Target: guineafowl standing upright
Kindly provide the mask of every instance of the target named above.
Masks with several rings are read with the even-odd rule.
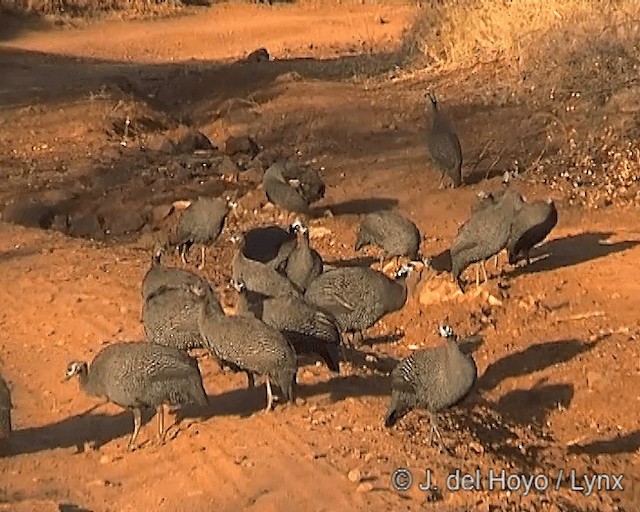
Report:
[[[496,254],[506,247],[511,231],[514,216],[522,207],[524,203],[521,195],[509,188],[498,202],[474,213],[467,222],[461,226],[450,250],[453,278],[463,292],[463,288],[460,278],[461,274],[469,265],[483,261]]]
[[[287,278],[270,265],[259,261],[252,260],[245,255],[244,244],[242,240],[239,248],[236,252],[232,261],[232,278],[237,281],[243,281],[247,289],[267,296],[301,296],[301,290]]]
[[[419,252],[421,237],[419,230],[413,222],[397,212],[387,211],[381,211],[367,214],[360,225],[355,244],[356,251],[367,245],[375,245],[383,249],[380,259],[380,265],[382,265],[384,258],[404,256],[416,261]]]
[[[514,223],[507,247],[509,260],[509,264],[514,265],[523,257],[526,259],[526,265],[530,264],[529,252],[534,246],[543,241],[555,226],[558,220],[558,213],[555,204],[551,198],[544,200],[536,201],[529,204],[525,204],[515,217]]]
[[[185,210],[178,221],[172,243],[178,250],[183,263],[187,263],[186,256],[193,244],[201,244],[201,262],[198,266],[199,270],[204,268],[206,247],[216,241],[223,229],[226,218],[231,208],[235,208],[236,203],[232,202],[230,197],[221,198],[199,198],[191,203]]]
[[[286,269],[286,275],[291,282],[304,292],[310,282],[322,273],[323,267],[323,261],[319,253],[310,247],[309,232],[308,227],[304,226],[298,218],[291,226],[291,231],[297,234],[297,244],[294,250],[290,254],[287,260]]]
[[[428,148],[432,160],[442,175],[439,185],[441,189],[445,175],[448,175],[452,182],[454,188],[462,185],[462,153],[459,139],[448,120],[440,112],[435,94],[429,93],[432,110],[432,124],[427,136]]]
[[[236,310],[236,314],[244,316],[251,315],[281,332],[294,348],[297,354],[316,354],[324,360],[330,371],[339,372],[339,350],[341,346],[341,339],[337,322],[331,316],[308,304],[302,298],[286,297],[267,297],[247,290],[243,282],[237,282],[232,280],[231,284],[239,294]]]
[[[197,362],[184,352],[174,348],[148,343],[124,342],[106,346],[94,358],[90,367],[83,361],[73,361],[69,363],[66,374],[67,380],[78,375],[81,389],[89,395],[104,398],[121,407],[132,411],[134,419],[134,429],[127,448],[132,450],[141,425],[141,408],[155,408],[158,418],[158,437],[161,442],[164,438],[164,404],[177,407],[189,404],[206,406],[208,402]]]
[[[291,345],[281,333],[256,318],[212,314],[208,307],[211,296],[210,291],[204,287],[196,285],[188,288],[200,301],[199,325],[204,345],[220,365],[225,365],[236,371],[243,371],[247,373],[249,387],[254,387],[254,375],[266,376],[267,403],[266,412],[272,409],[274,399],[271,387],[271,378],[278,385],[287,401],[293,401],[296,381],[297,363],[295,351]]]
[[[12,403],[11,398],[10,391],[3,377],[0,374],[0,441],[9,437],[12,429],[11,416]]]
[[[449,326],[440,327],[440,335],[446,338],[446,345],[417,351],[400,362],[391,373],[391,401],[385,419],[385,427],[391,427],[403,416],[410,411],[417,408],[425,409],[430,413],[431,429],[430,444],[434,432],[442,443],[442,439],[437,427],[436,413],[454,405],[464,398],[470,391],[477,377],[477,369],[474,359],[460,350],[456,337]]]
[[[143,278],[141,288],[143,301],[145,300],[160,287],[165,286],[177,286],[202,283],[209,284],[205,279],[192,272],[185,269],[167,267],[161,264],[161,258],[166,248],[161,244],[156,244],[152,253],[151,266]]]
[[[408,296],[407,277],[413,269],[413,265],[405,265],[396,273],[395,280],[389,278],[384,274],[368,267],[347,267],[339,268],[323,273],[311,282],[304,295],[306,301],[335,318],[342,333],[352,334],[350,342],[353,346],[356,337],[362,339],[362,331],[372,326],[385,315],[402,308],[405,304]]]
[[[179,285],[170,286],[164,285],[154,290],[144,302],[142,312],[142,320],[147,341],[161,345],[173,347],[184,350],[202,347],[202,339],[198,325],[199,311],[199,303],[191,293],[183,287],[192,284],[208,288],[211,294],[210,307],[212,312],[222,315],[224,314],[220,304],[209,284],[202,280],[193,282],[186,281]]]
[[[309,213],[309,205],[300,188],[300,180],[291,180],[287,181],[284,176],[284,164],[280,162],[276,162],[269,167],[264,173],[262,183],[265,193],[269,201],[275,205],[292,212],[307,214]]]

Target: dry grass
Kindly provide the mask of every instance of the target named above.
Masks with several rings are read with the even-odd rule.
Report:
[[[637,143],[640,115],[640,65],[640,3],[635,0],[602,1],[590,0],[460,0],[434,3],[426,6],[407,35],[404,49],[428,75],[447,82],[465,96],[465,101],[499,107],[509,104],[522,105],[531,112],[529,120],[521,123],[523,145],[537,146],[524,166],[541,172],[554,188],[563,190],[572,201],[598,206],[619,202],[636,203],[640,200],[640,147]]]
[[[179,0],[0,0],[0,11],[12,12],[22,14],[52,15],[66,17],[93,17],[103,15],[107,13],[126,13],[132,17],[167,14],[174,12],[182,7],[184,3]]]

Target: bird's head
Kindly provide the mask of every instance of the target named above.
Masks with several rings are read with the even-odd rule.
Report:
[[[396,272],[395,277],[396,280],[406,278],[415,268],[415,266],[411,263],[409,263],[404,265]]]
[[[454,338],[455,334],[453,330],[450,326],[446,325],[442,325],[438,327],[438,329],[439,335],[444,338],[449,339]]]
[[[230,283],[231,287],[237,291],[239,293],[246,289],[246,285],[245,284],[241,279],[236,279],[238,280],[231,278]]]
[[[297,218],[289,227],[289,231],[293,233],[304,233],[308,230],[307,229],[303,224],[301,220]]]
[[[67,381],[76,375],[82,375],[87,373],[88,369],[87,363],[83,361],[72,361],[68,364],[65,376],[64,381]]]
[[[204,298],[207,294],[207,290],[206,288],[203,284],[199,283],[197,284],[192,284],[188,286],[188,290],[197,297],[200,298]]]

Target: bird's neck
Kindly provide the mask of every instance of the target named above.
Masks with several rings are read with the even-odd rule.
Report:
[[[95,384],[88,374],[88,368],[78,374],[78,376],[80,387],[86,394],[95,396],[98,394],[95,388]]]

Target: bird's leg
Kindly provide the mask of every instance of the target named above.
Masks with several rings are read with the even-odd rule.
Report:
[[[203,244],[201,247],[201,261],[199,265],[197,266],[198,270],[203,270],[205,265],[205,260],[206,248]]]
[[[360,331],[355,331],[353,334],[352,346],[359,345],[363,342],[363,333],[360,329]]]
[[[530,265],[531,261],[530,259],[530,255],[528,250],[526,250],[525,253],[526,261],[527,265]]]
[[[499,254],[501,253],[496,253],[498,254],[494,255],[494,266],[497,272],[499,269]]]
[[[438,190],[440,190],[444,188],[444,184],[445,174],[443,173],[442,172],[440,181],[439,183]]]
[[[480,286],[479,279],[479,266],[482,264],[476,264],[475,267],[475,275],[476,287],[478,287]]]
[[[255,379],[253,373],[249,371],[247,371],[248,385],[248,389],[255,387]]]
[[[134,429],[132,435],[128,444],[128,449],[132,452],[135,448],[134,444],[139,432],[141,425],[141,412],[139,408],[133,408],[132,410],[134,422]]]
[[[380,270],[381,268],[382,270],[385,257],[384,252],[382,252],[379,257],[379,262]]]
[[[164,417],[165,409],[163,404],[160,404],[156,409],[156,413],[158,417],[158,440],[161,445],[164,441],[164,433],[165,435],[164,426]]]
[[[488,277],[486,268],[484,259],[481,263],[481,268],[483,272],[484,280],[485,284],[488,280]]]
[[[431,427],[430,431],[429,444],[431,447],[433,440],[434,433],[441,448],[450,455],[453,455],[444,442],[440,432],[437,425],[437,420],[434,414],[430,412],[429,415]]]
[[[187,265],[186,254],[186,245],[184,244],[179,247],[180,258],[182,262],[185,266]]]
[[[267,413],[272,410],[273,402],[273,395],[269,375],[267,375],[266,378],[267,403],[266,410],[265,408],[265,413]]]

